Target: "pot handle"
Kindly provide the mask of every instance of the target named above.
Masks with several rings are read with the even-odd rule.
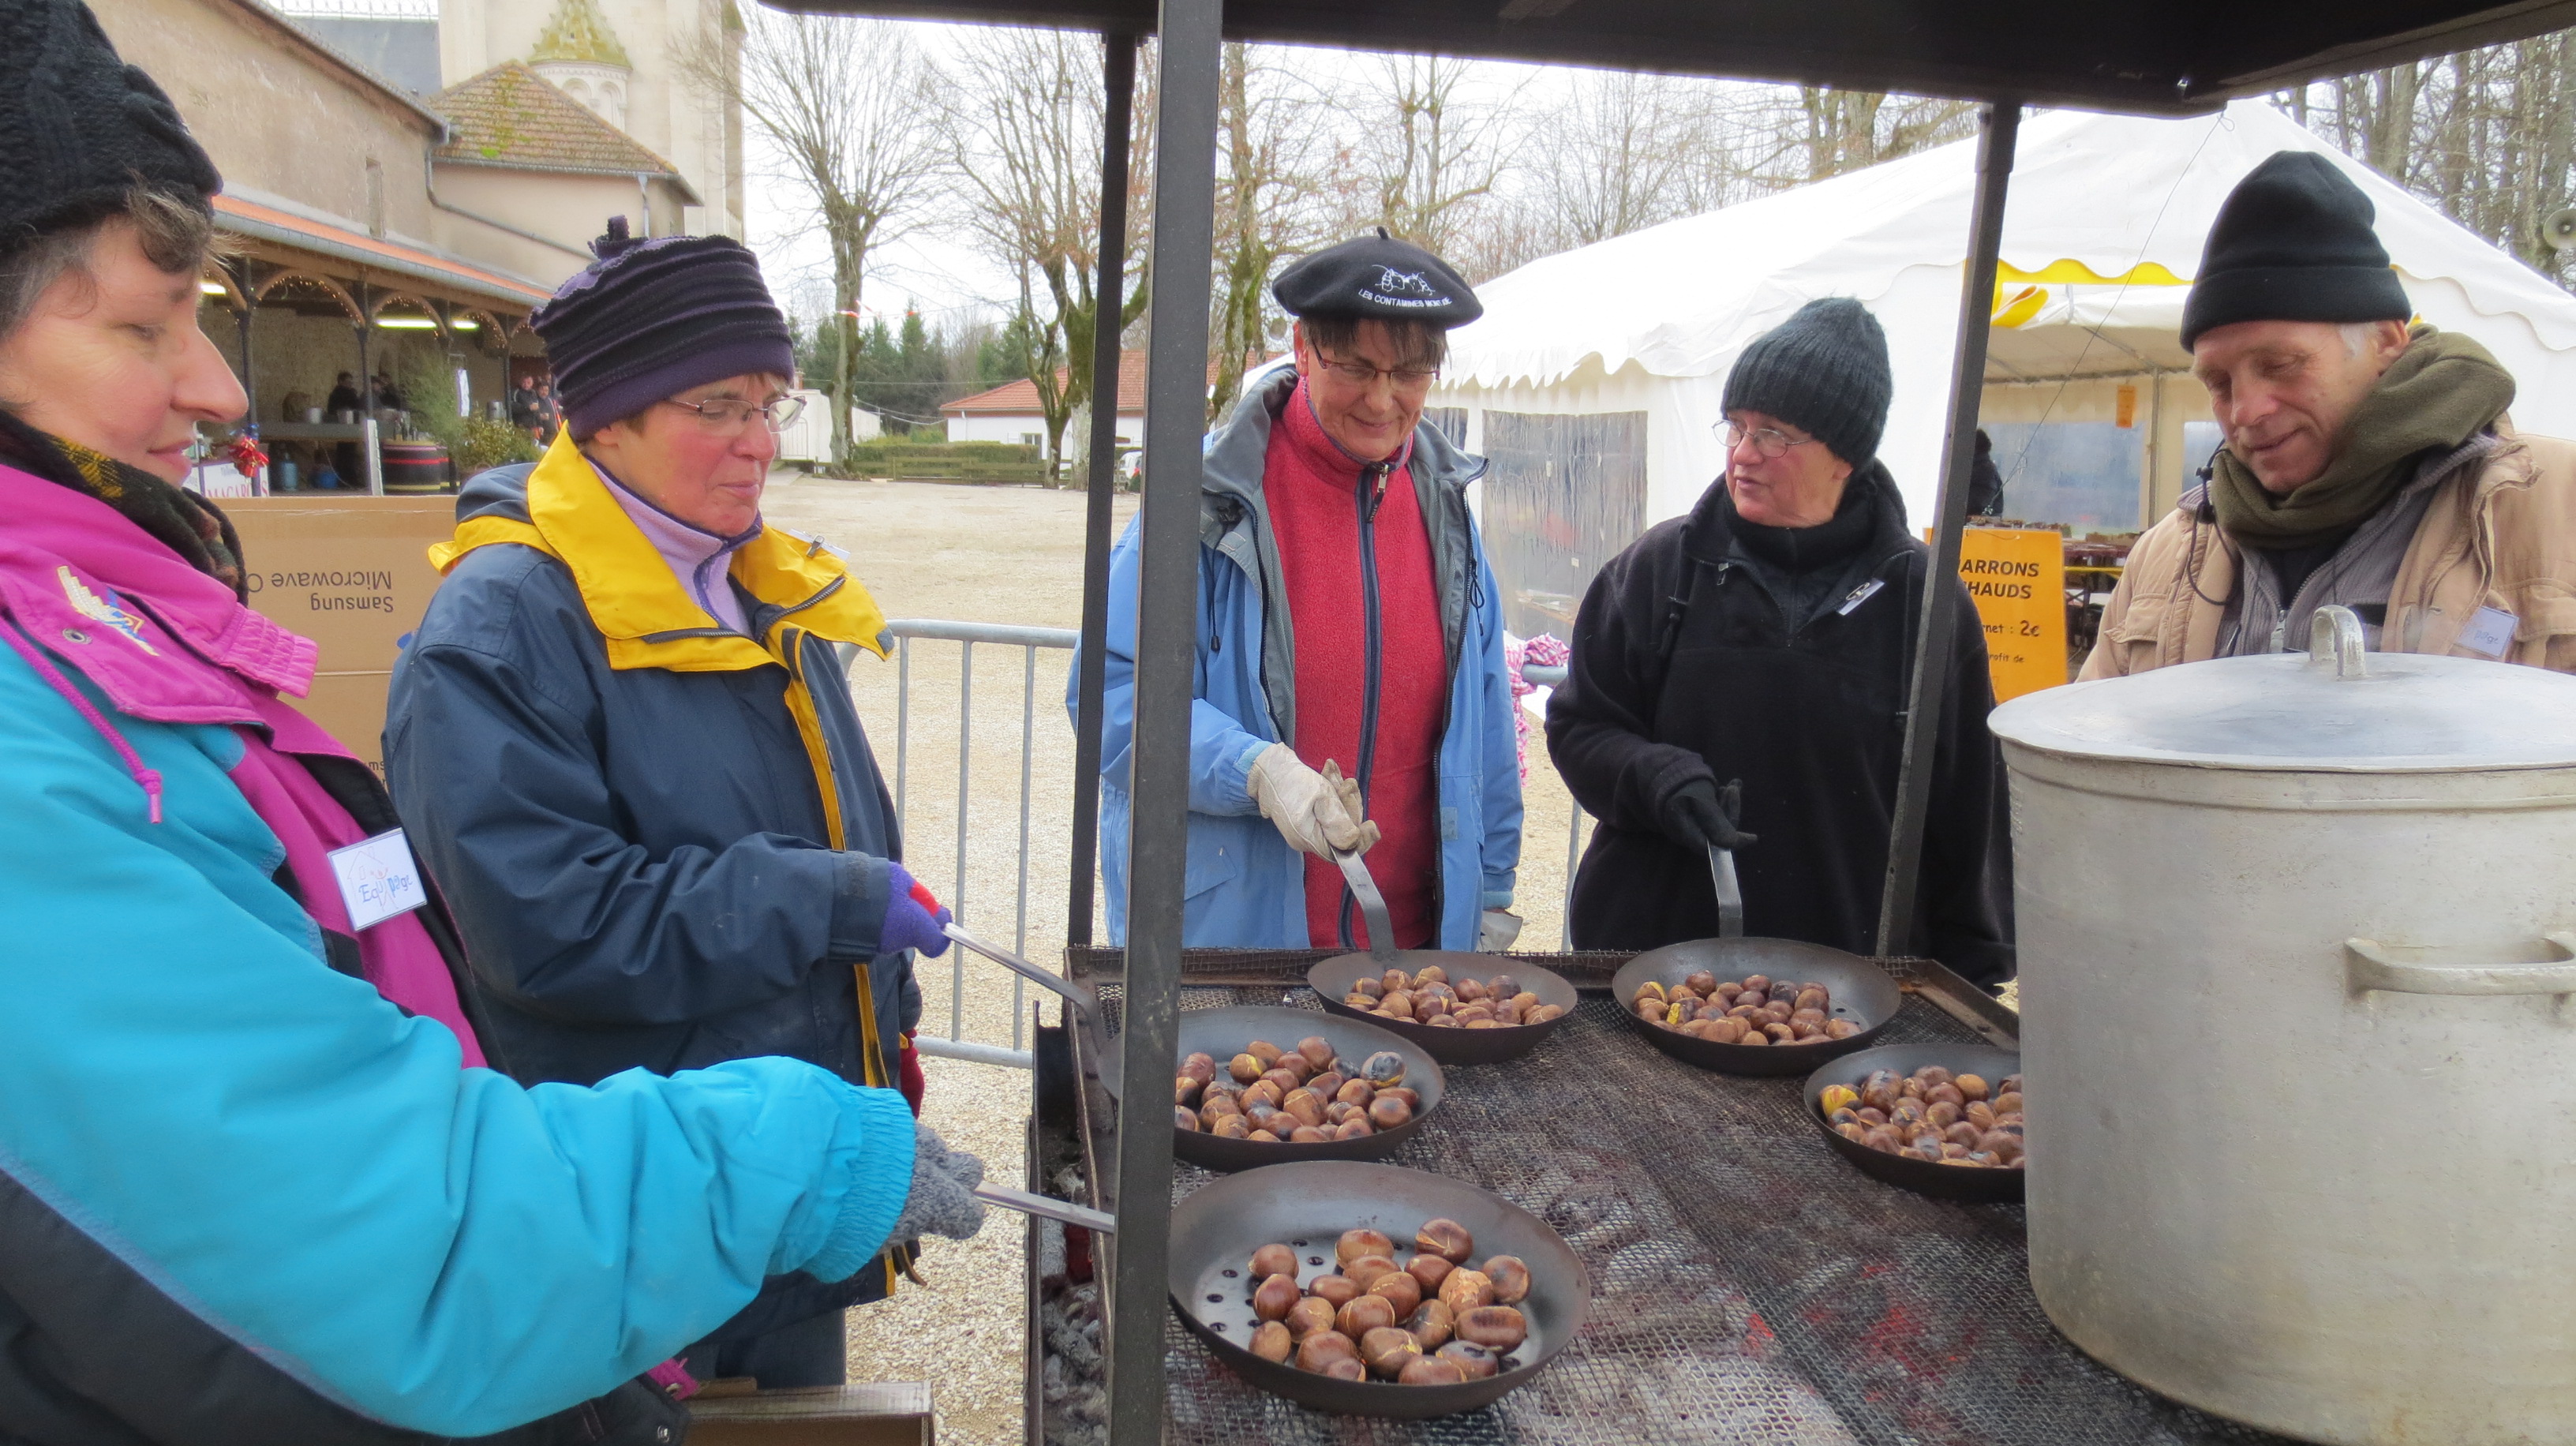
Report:
[[[2366,636],[2359,616],[2348,606],[2330,604],[2316,608],[2312,619],[2309,667],[2316,669],[2332,668],[2339,679],[2358,679],[2366,676],[2365,651]]]
[[[2348,939],[2345,945],[2348,985],[2356,992],[2373,990],[2424,995],[2482,996],[2543,994],[2556,995],[2576,994],[2576,932],[2558,931],[2542,936],[2562,957],[2561,962],[2504,964],[2453,964],[2397,960],[2376,940]]]

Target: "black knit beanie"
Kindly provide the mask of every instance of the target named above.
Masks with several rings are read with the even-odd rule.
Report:
[[[763,281],[756,256],[740,243],[723,236],[671,236],[638,241],[629,237],[625,217],[615,217],[592,249],[598,259],[567,281],[530,318],[547,349],[565,419],[577,440],[693,387],[745,374],[794,375],[790,328]]]
[[[0,254],[18,249],[46,232],[85,225],[121,210],[125,194],[138,184],[203,207],[222,184],[219,173],[164,93],[142,69],[123,64],[93,15],[80,0],[0,0]]]
[[[2368,196],[2325,155],[2307,151],[2280,151],[2260,163],[2236,186],[2218,211],[2185,307],[2179,340],[2187,351],[2206,330],[2248,320],[2275,320],[2341,323],[2410,319],[2412,307],[2373,228],[2375,209]]]
[[[1750,343],[1736,360],[1723,392],[1722,407],[1728,414],[1743,408],[1763,412],[1811,433],[1843,461],[1857,469],[1875,458],[1893,396],[1893,379],[1885,333],[1876,319],[1854,298],[1824,298],[1807,303],[1782,324]]]

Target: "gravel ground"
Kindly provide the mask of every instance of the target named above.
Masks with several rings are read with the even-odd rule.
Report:
[[[973,654],[967,849],[958,851],[960,644],[918,641],[910,646],[911,706],[899,711],[899,666],[862,656],[853,672],[853,694],[882,768],[901,775],[909,866],[981,934],[1004,941],[1026,940],[1023,954],[1053,964],[1067,928],[1073,737],[1062,702],[1070,651],[1037,651],[1033,709],[1024,699],[1030,671],[1024,649],[979,644]],[[1084,501],[1078,494],[1041,490],[805,478],[776,473],[764,505],[769,520],[839,546],[888,615],[1071,628],[1079,625]],[[931,1241],[921,1268],[929,1287],[906,1285],[892,1301],[852,1311],[848,1322],[851,1379],[931,1381],[943,1443],[1013,1446],[1020,1442],[1025,1298],[1023,1220],[996,1210],[974,1242]],[[991,1182],[1022,1184],[1029,1077],[1005,1068],[929,1059],[926,1118],[952,1144],[981,1156]],[[1034,1003],[1006,971],[952,949],[948,958],[925,962],[923,1034],[1026,1047],[1013,1022]],[[1520,899],[1524,948],[1558,948],[1569,801],[1533,728]],[[1032,717],[1025,913],[1020,909],[1022,717]],[[1119,498],[1118,526],[1134,514],[1135,498]]]

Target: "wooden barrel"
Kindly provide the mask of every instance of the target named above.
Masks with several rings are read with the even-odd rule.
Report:
[[[387,441],[382,443],[384,490],[388,495],[409,495],[439,493],[455,490],[449,479],[448,455],[443,444],[433,440]]]

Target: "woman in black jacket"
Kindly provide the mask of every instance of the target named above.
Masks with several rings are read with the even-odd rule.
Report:
[[[1883,330],[1858,301],[1812,301],[1741,354],[1724,393],[1728,470],[1686,517],[1656,525],[1598,574],[1576,620],[1568,682],[1551,696],[1546,729],[1552,758],[1579,803],[1600,821],[1574,883],[1570,933],[1579,949],[1645,949],[1719,932],[1706,847],[1738,844],[1747,934],[1812,942],[1865,955],[1874,951],[1928,549],[1909,534],[1894,481],[1875,457],[1893,386]],[[1967,978],[1991,984],[2013,974],[2010,868],[2003,771],[1985,720],[1992,703],[1981,624],[1963,586],[1950,637],[1953,683],[1942,706],[1912,940]]]

